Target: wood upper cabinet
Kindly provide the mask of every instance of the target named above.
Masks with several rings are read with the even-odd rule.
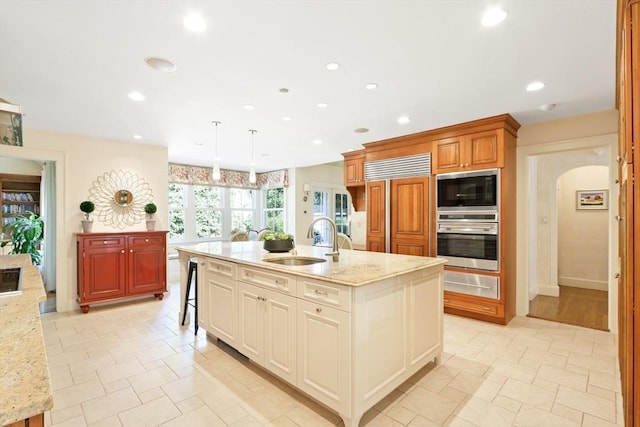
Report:
[[[84,313],[88,312],[91,303],[104,302],[141,294],[154,294],[157,298],[162,299],[166,290],[166,231],[152,232],[106,233],[78,233],[77,238],[78,278],[78,302]]]
[[[364,177],[364,168],[365,156],[363,152],[356,152],[356,154],[344,154],[344,180],[345,186],[362,186],[365,184]]]
[[[504,167],[503,147],[502,142],[498,135],[497,131],[489,131],[472,134],[442,139],[435,142],[435,173],[440,173],[472,170]]]

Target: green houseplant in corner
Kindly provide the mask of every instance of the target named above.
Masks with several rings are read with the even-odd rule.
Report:
[[[85,200],[80,203],[80,210],[85,214],[85,218],[82,223],[83,232],[88,233],[86,232],[91,232],[92,228],[93,221],[90,215],[95,209],[95,204],[89,200]]]
[[[157,207],[153,202],[149,202],[151,203],[147,203],[144,207],[144,210],[147,216],[146,222],[146,226],[148,231],[153,231],[155,228],[155,222],[154,215],[157,211]]]
[[[9,254],[30,254],[33,265],[39,265],[42,260],[42,255],[40,251],[40,244],[43,239],[43,235],[44,223],[42,218],[32,212],[28,211],[23,214],[15,217],[15,220],[3,227],[3,232],[10,235],[11,239],[12,249]],[[6,246],[9,242],[2,242],[1,247]]]

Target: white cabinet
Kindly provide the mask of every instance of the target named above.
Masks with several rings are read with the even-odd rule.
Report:
[[[298,345],[298,368],[297,387],[304,392],[315,398],[344,416],[350,417],[351,352],[350,347],[350,313],[309,301],[298,300],[297,317]]]
[[[262,366],[292,384],[296,383],[296,298],[240,281],[239,286],[239,331],[236,349],[256,363]]]
[[[205,329],[210,333],[228,344],[232,346],[236,345],[238,327],[237,322],[237,301],[238,297],[237,268],[235,264],[219,260],[211,259],[206,259],[205,263],[204,286],[204,290],[206,306],[205,312],[199,321],[205,320]]]

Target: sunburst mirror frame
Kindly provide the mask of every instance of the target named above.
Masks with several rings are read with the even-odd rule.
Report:
[[[93,183],[89,191],[89,199],[94,202],[96,208],[94,214],[105,225],[121,229],[138,223],[145,219],[144,205],[153,201],[153,195],[149,184],[142,178],[133,172],[120,170],[113,170],[98,177]]]

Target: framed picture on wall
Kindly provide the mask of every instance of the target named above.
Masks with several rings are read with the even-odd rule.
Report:
[[[0,144],[4,145],[23,146],[22,131],[22,107],[16,105],[0,102]]]
[[[576,190],[576,209],[581,210],[604,210],[608,209],[608,190]]]

